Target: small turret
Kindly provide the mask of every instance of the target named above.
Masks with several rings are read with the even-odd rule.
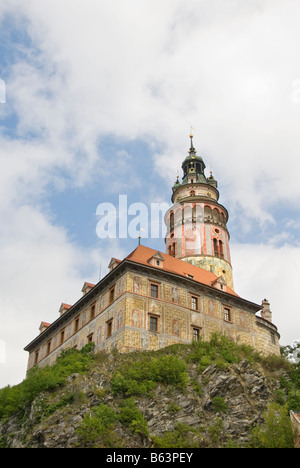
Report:
[[[267,299],[265,299],[262,301],[262,305],[261,316],[262,318],[269,321],[270,322],[272,322],[272,313],[270,309],[270,304]]]

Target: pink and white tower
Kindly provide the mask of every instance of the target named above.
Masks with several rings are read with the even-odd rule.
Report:
[[[229,245],[230,236],[227,228],[228,214],[226,208],[219,203],[219,192],[217,188],[217,183],[212,174],[207,178],[204,172],[206,166],[201,156],[197,156],[197,152],[193,145],[193,135],[190,135],[191,145],[189,152],[182,165],[183,175],[181,183],[178,176],[173,188],[172,200],[173,206],[166,212],[165,219],[167,230],[165,241],[166,245],[166,252],[170,255],[212,272],[233,290],[233,279]]]

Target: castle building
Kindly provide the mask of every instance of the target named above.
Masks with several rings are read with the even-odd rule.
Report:
[[[63,350],[74,347],[80,349],[90,342],[94,342],[96,348],[109,352],[115,348],[122,352],[141,350],[153,350],[177,343],[190,343],[201,338],[207,341],[214,332],[223,334],[238,343],[248,344],[264,354],[280,355],[279,334],[277,328],[272,322],[272,315],[269,303],[265,298],[260,305],[240,297],[234,290],[227,224],[228,212],[219,202],[217,183],[212,174],[207,178],[204,173],[205,167],[204,161],[196,152],[191,134],[191,147],[182,165],[183,175],[181,184],[178,177],[173,187],[172,205],[165,215],[166,228],[166,253],[139,244],[135,250],[122,260],[111,258],[108,274],[96,284],[84,283],[81,298],[73,305],[61,304],[57,320],[52,323],[41,322],[39,335],[24,348],[29,352],[28,370],[36,365],[41,366],[52,365]]]

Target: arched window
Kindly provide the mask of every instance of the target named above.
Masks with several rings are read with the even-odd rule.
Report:
[[[218,242],[216,238],[214,238],[213,241],[214,252],[214,256],[218,256]]]
[[[175,257],[176,252],[175,241],[172,245],[172,254],[170,255],[173,255]]]
[[[220,215],[219,211],[215,208],[214,207],[213,214],[213,220],[216,222],[220,222]]]
[[[221,258],[224,258],[224,256],[223,243],[220,239],[219,244],[219,254]]]
[[[205,220],[210,220],[212,217],[212,211],[210,207],[209,206],[205,206],[204,209],[204,216]]]
[[[171,212],[170,217],[170,231],[173,231],[174,229],[174,212]]]

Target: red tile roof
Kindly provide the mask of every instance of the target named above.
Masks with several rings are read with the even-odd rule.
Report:
[[[164,253],[160,252],[159,253],[164,259],[162,270],[176,274],[185,277],[193,277],[193,280],[206,285],[211,286],[218,278],[215,274],[199,267],[193,265],[189,263]],[[133,252],[126,257],[126,260],[149,266],[152,266],[149,261],[158,251],[142,245],[139,245]],[[239,297],[232,289],[226,286],[226,292],[237,297]]]
[[[51,324],[47,322],[42,321],[41,324],[41,326],[45,327],[49,327]]]
[[[63,308],[68,309],[72,307],[73,306],[65,303],[62,303],[60,308]]]

